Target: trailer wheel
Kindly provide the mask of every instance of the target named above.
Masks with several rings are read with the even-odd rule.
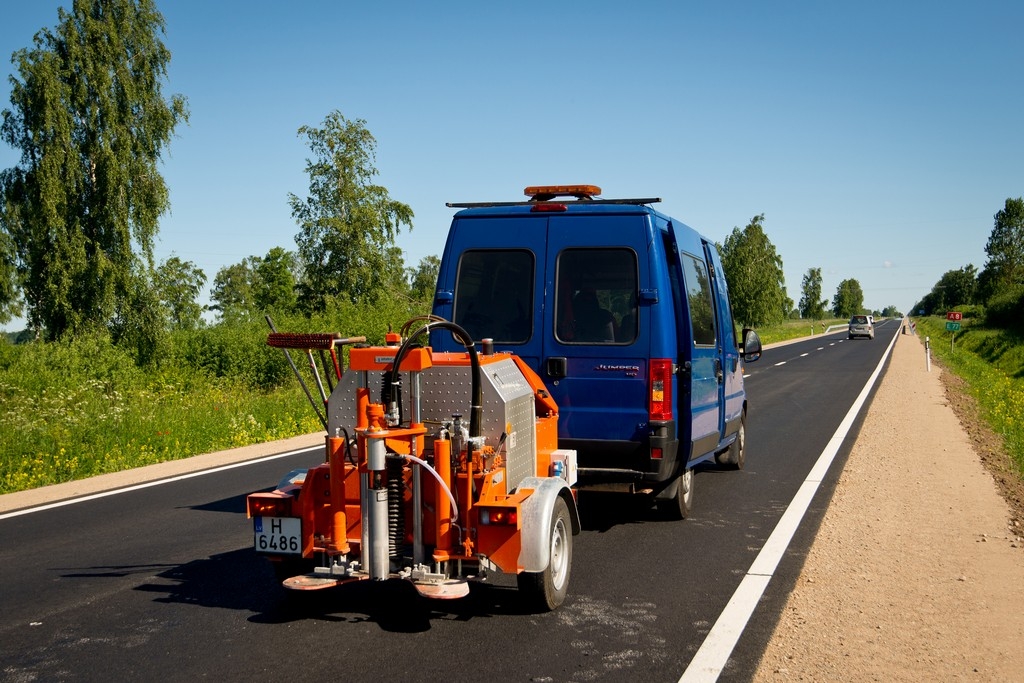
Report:
[[[667,517],[674,520],[682,520],[687,518],[692,510],[694,483],[694,473],[692,468],[688,468],[677,478],[675,495],[670,498],[656,501],[658,511]]]
[[[529,605],[539,611],[551,611],[562,604],[567,595],[572,563],[572,528],[568,508],[562,497],[557,497],[553,509],[549,534],[549,562],[547,568],[540,572],[522,572],[517,577],[518,588]]]
[[[739,470],[743,468],[745,461],[745,411],[741,417],[739,429],[735,440],[726,451],[716,455],[716,462],[720,465],[727,466]]]

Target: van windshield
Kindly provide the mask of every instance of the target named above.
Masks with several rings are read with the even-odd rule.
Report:
[[[463,253],[459,262],[454,302],[454,322],[464,328],[474,340],[492,338],[496,343],[514,344],[527,342],[532,337],[535,256],[529,250],[469,250]]]
[[[637,257],[633,250],[621,248],[573,248],[562,251],[558,257],[555,299],[555,331],[558,342],[574,344],[630,344],[636,340],[638,331],[636,294],[638,290]]]

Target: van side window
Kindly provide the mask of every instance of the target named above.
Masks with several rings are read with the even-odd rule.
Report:
[[[637,301],[638,283],[637,255],[633,250],[624,248],[605,248],[597,249],[574,248],[564,250],[558,255],[555,300],[555,337],[563,343],[608,344],[631,344],[636,340],[638,333]]]
[[[475,341],[489,337],[498,343],[526,343],[532,336],[535,261],[532,251],[518,249],[500,250],[467,250],[460,258],[456,283],[453,314],[454,322],[464,328]]]
[[[692,326],[693,340],[694,344],[699,345],[713,346],[716,342],[715,318],[714,314],[712,289],[706,265],[702,260],[689,254],[683,253],[681,259]]]

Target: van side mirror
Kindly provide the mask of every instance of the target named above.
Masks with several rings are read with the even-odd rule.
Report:
[[[742,332],[743,345],[742,348],[744,362],[752,362],[756,361],[761,357],[762,347],[761,341],[756,331],[750,328],[744,328]]]

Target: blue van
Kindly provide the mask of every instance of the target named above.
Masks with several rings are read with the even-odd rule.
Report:
[[[596,185],[527,187],[525,202],[447,203],[460,210],[454,216],[441,261],[432,313],[461,325],[475,340],[491,339],[495,350],[517,353],[540,375],[559,408],[559,445],[578,452],[578,484],[581,489],[624,491],[652,496],[669,517],[686,518],[692,506],[694,466],[712,460],[738,469],[744,465],[746,403],[742,363],[758,360],[762,344],[753,329],[738,337],[730,306],[725,276],[715,245],[684,224],[651,208],[658,198],[602,199]],[[436,329],[430,339],[435,350],[464,351],[450,333]]]

